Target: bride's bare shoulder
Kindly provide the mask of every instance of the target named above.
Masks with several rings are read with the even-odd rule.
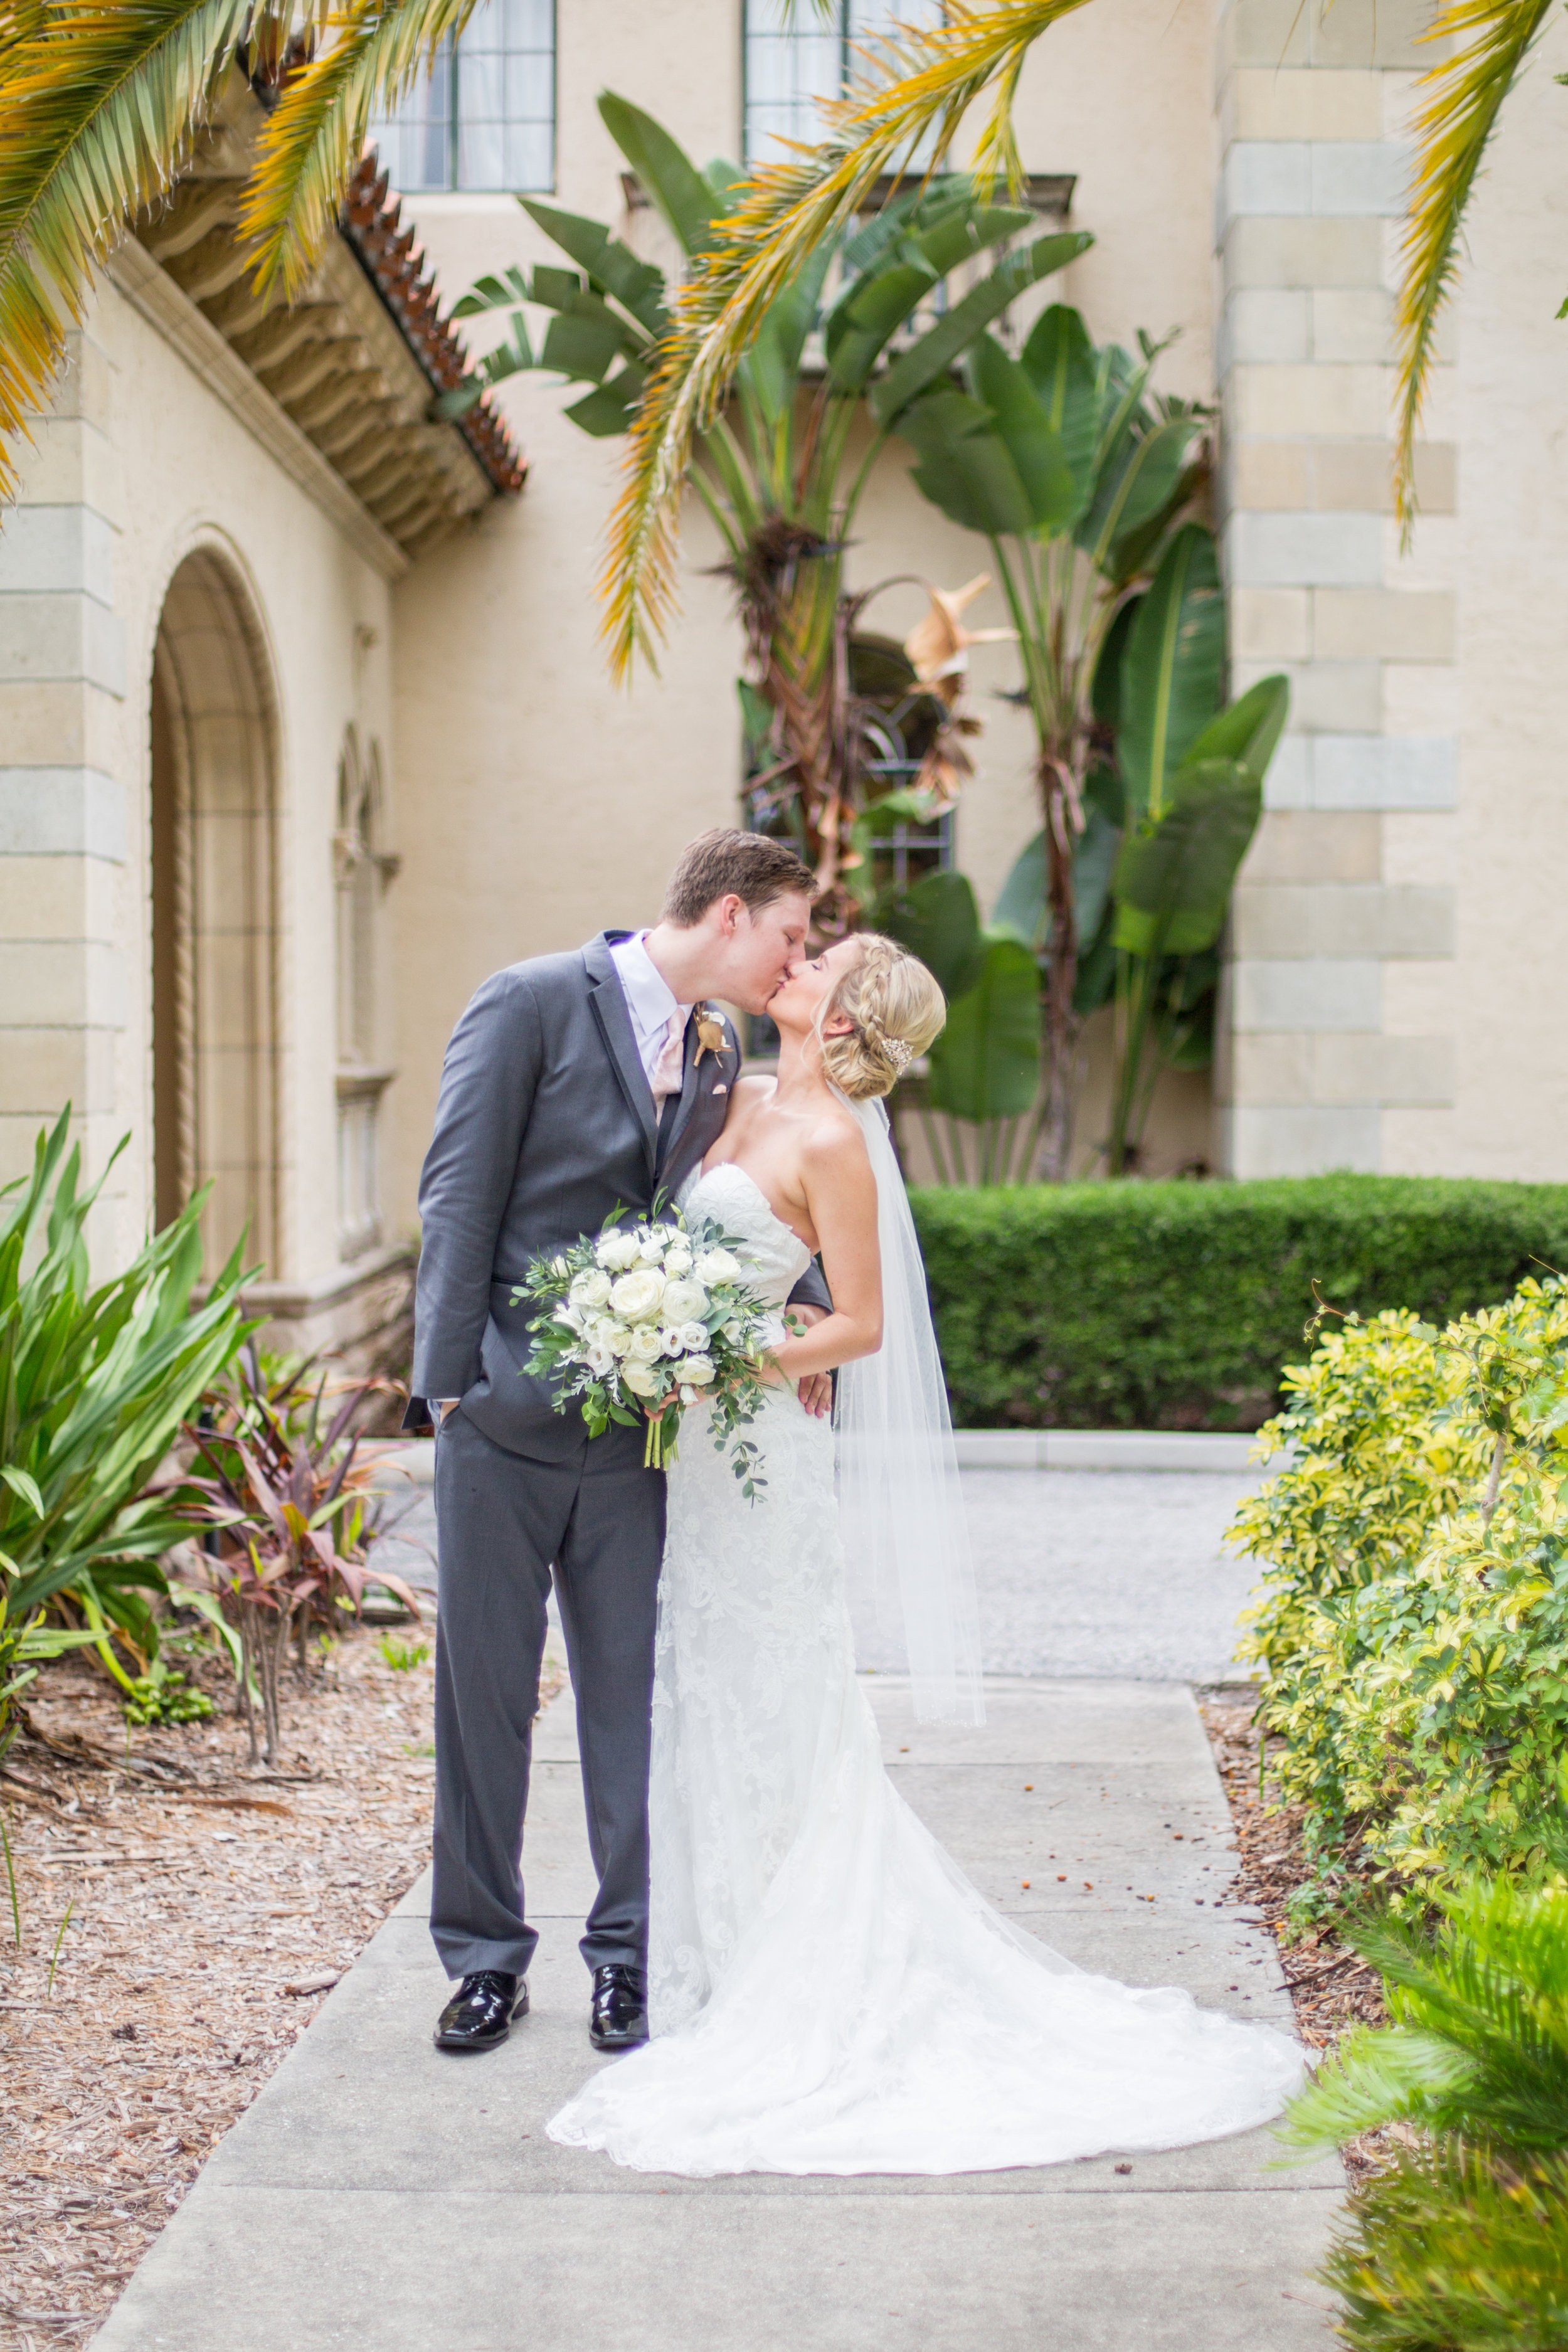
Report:
[[[836,1102],[826,1108],[814,1120],[802,1144],[802,1166],[808,1182],[872,1182],[869,1159],[864,1137],[853,1115]]]

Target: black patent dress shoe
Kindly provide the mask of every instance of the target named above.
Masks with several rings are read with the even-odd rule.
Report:
[[[589,2036],[595,2049],[622,2050],[646,2042],[648,2038],[647,2016],[647,1981],[644,1970],[626,1965],[605,1965],[595,1971]]]
[[[528,2013],[529,1999],[526,1979],[510,1972],[485,1969],[464,1976],[458,1991],[441,2012],[433,2038],[437,2049],[465,2053],[493,2049],[507,2039],[513,2020]]]

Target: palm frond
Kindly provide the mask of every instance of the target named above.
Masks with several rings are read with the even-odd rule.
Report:
[[[1568,2148],[1568,1890],[1527,1885],[1501,1877],[1476,1881],[1435,1897],[1445,1917],[1432,1939],[1406,1922],[1391,1919],[1361,1928],[1351,1940],[1384,1978],[1394,2024],[1391,2029],[1356,2032],[1290,2105],[1282,2137],[1300,2150],[1326,2147],[1383,2123],[1402,2119],[1427,2130],[1517,2149]]]
[[[118,239],[126,218],[168,184],[220,84],[247,16],[247,0],[58,0],[45,14],[17,10],[0,81],[0,495],[15,488],[16,463],[7,446],[46,400],[72,322],[80,321],[92,270]]]
[[[431,65],[438,47],[465,26],[478,0],[362,0],[329,20],[329,41],[317,57],[288,77],[263,136],[240,215],[240,233],[257,245],[257,281],[266,287],[280,284],[290,299],[299,294],[332,227],[346,187],[378,110],[393,108]]]
[[[1037,38],[1086,0],[949,0],[945,24],[924,33],[900,28],[880,38],[861,79],[846,99],[825,108],[828,138],[750,174],[724,222],[724,235],[681,289],[629,439],[623,486],[611,517],[607,555],[599,583],[605,612],[602,628],[615,674],[624,676],[639,651],[649,657],[672,606],[679,499],[698,435],[712,421],[766,310],[812,252],[847,227],[880,175],[904,168],[929,134],[928,173],[944,162],[965,112],[989,84],[996,86],[976,149],[982,173],[1017,178],[1010,111],[1024,54]]]
[[[1437,320],[1457,276],[1464,216],[1501,108],[1550,13],[1552,0],[1452,0],[1422,37],[1434,44],[1453,42],[1452,52],[1423,77],[1414,126],[1418,148],[1402,252],[1402,275],[1395,312],[1398,419],[1394,469],[1394,504],[1407,544],[1415,511],[1415,445],[1433,360]]]

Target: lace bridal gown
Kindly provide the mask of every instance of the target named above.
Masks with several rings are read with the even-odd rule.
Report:
[[[659,1599],[650,1791],[649,2044],[598,2072],[548,2125],[552,2137],[640,2169],[700,2177],[738,2172],[942,2174],[1053,2163],[1106,2150],[1152,2150],[1233,2134],[1274,2116],[1300,2074],[1300,2053],[1284,2035],[1200,2010],[1183,1990],[1137,1990],[1082,1970],[1007,1923],[963,1876],[889,1782],[870,1706],[856,1678],[835,1489],[833,1431],[778,1389],[749,1433],[762,1444],[766,1494],[751,1506],[694,1407],[668,1479],[668,1521]],[[728,1163],[700,1178],[686,1202],[746,1240],[753,1286],[782,1304],[809,1256],[742,1170]]]

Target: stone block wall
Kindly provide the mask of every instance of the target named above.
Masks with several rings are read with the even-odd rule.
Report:
[[[116,1055],[129,1004],[123,924],[129,815],[116,746],[126,688],[126,631],[115,606],[116,543],[120,520],[120,460],[113,438],[110,365],[91,334],[75,334],[51,410],[35,423],[36,449],[24,451],[23,486],[0,533],[0,1182],[29,1167],[37,1129],[70,1101],[89,1172],[98,1173],[127,1118],[116,1097]]]
[[[1433,60],[1419,38],[1433,13],[1423,0],[1231,0],[1219,24],[1216,214],[1222,440],[1220,501],[1236,691],[1272,670],[1290,677],[1291,720],[1268,781],[1265,817],[1237,894],[1232,929],[1228,1048],[1219,1075],[1224,1160],[1238,1177],[1385,1165],[1384,1113],[1454,1100],[1454,1044],[1449,1036],[1404,1033],[1389,1004],[1389,966],[1453,958],[1456,923],[1452,888],[1401,880],[1390,854],[1390,822],[1398,813],[1453,811],[1458,796],[1455,584],[1444,569],[1448,542],[1428,527],[1414,560],[1402,556],[1391,511],[1391,286],[1408,161],[1404,133],[1415,70]],[[1436,436],[1422,449],[1418,485],[1426,519],[1455,511],[1455,448]],[[1427,414],[1440,436],[1447,371],[1441,368]]]

